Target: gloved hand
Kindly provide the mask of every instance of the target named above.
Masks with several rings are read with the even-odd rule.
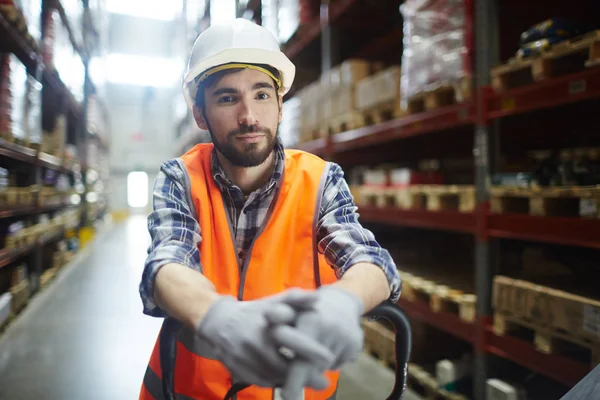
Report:
[[[313,309],[306,310],[300,314],[296,323],[297,329],[311,338],[326,346],[333,354],[332,362],[324,367],[320,365],[301,360],[296,361],[286,379],[282,394],[285,400],[299,398],[305,386],[310,386],[306,383],[316,381],[325,370],[336,370],[346,363],[355,360],[362,349],[364,334],[360,322],[364,309],[364,304],[359,298],[349,292],[334,286],[323,286],[317,290],[318,300]],[[287,347],[294,344],[287,337],[277,338],[278,345]],[[269,311],[266,316],[270,320],[276,320],[276,314]]]
[[[277,295],[253,301],[240,301],[230,296],[223,296],[213,304],[196,329],[197,334],[213,346],[217,357],[229,370],[235,379],[245,383],[265,387],[273,387],[283,385],[293,360],[283,356],[277,343],[284,342],[297,358],[306,360],[312,365],[329,365],[334,357],[329,350],[315,339],[307,336],[291,325],[297,318],[298,312],[311,310],[318,298],[316,293],[294,289]],[[326,384],[323,377],[315,377],[308,380],[307,386],[323,389]],[[272,323],[265,318],[268,310]]]

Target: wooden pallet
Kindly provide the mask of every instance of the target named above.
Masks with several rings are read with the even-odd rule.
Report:
[[[29,281],[25,280],[10,288],[12,296],[12,311],[15,315],[25,308],[29,301],[30,295]]]
[[[43,289],[44,289],[53,281],[57,274],[58,270],[55,268],[50,268],[45,271],[42,274],[40,278],[40,284]]]
[[[549,50],[537,56],[523,59],[514,58],[504,64],[491,69],[492,87],[498,91],[504,91],[509,89],[526,85],[552,77],[563,75],[600,64],[600,29],[581,36],[556,44]]]
[[[545,354],[558,354],[581,361],[588,362],[593,368],[600,363],[600,343],[575,337],[567,333],[563,332],[547,327],[540,326],[536,324],[508,314],[495,312],[494,317],[494,331],[496,335],[503,336],[507,335],[516,336],[525,340],[531,341],[537,350]]]
[[[455,82],[442,84],[433,89],[413,95],[407,102],[405,107],[408,114],[414,114],[450,105],[461,103],[471,98],[472,90],[472,78],[468,75]]]
[[[467,400],[467,397],[457,393],[452,393],[438,387],[435,377],[423,368],[413,363],[409,363],[408,372],[407,386],[424,400]]]
[[[402,117],[407,114],[400,108],[399,98],[398,100],[396,100],[380,104],[374,107],[366,109],[361,111],[363,118],[365,126],[373,125],[388,121]]]
[[[327,135],[333,135],[347,131],[357,129],[365,126],[365,121],[363,116],[360,112],[356,111],[352,111],[346,113],[330,119],[327,125]]]
[[[571,217],[600,218],[600,186],[585,186],[575,187],[531,188],[514,188],[494,187],[490,188],[490,208],[492,213],[518,213],[536,216],[556,216]]]
[[[402,297],[409,301],[427,304],[435,312],[445,312],[455,314],[462,320],[468,322],[474,322],[476,314],[476,296],[471,293],[467,293],[459,289],[454,289],[445,284],[437,283],[431,280],[425,279],[409,273],[401,273],[402,281]]]
[[[406,188],[367,186],[361,187],[361,198],[367,204],[379,207],[392,206],[405,210],[414,209],[421,209],[431,211],[448,211],[473,212],[475,208],[475,190],[473,186],[469,185],[414,185]]]

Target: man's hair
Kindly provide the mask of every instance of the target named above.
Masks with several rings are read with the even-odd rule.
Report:
[[[228,69],[216,72],[208,77],[203,81],[199,84],[198,89],[196,93],[195,102],[196,107],[204,110],[205,104],[205,89],[214,87],[223,77],[232,73],[239,72],[245,68],[235,68],[233,69]],[[266,69],[279,79],[281,78],[278,70],[268,65],[264,64],[253,64],[259,67]],[[277,91],[277,85],[275,81],[273,81],[274,86]]]

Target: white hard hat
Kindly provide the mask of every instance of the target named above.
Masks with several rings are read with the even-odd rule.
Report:
[[[253,68],[252,65],[261,64],[269,65],[279,71],[280,77],[273,77],[280,81],[279,93],[284,96],[291,88],[295,75],[295,66],[280,49],[275,37],[265,28],[245,19],[239,18],[227,23],[212,25],[197,38],[192,49],[188,65],[188,69],[183,81],[183,90],[186,103],[192,109],[198,86],[198,81],[219,70],[230,68]],[[270,72],[261,69],[265,74]]]

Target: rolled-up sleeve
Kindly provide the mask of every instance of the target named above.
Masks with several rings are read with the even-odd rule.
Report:
[[[153,211],[148,217],[148,229],[151,239],[139,289],[143,305],[144,314],[157,317],[167,317],[166,313],[157,306],[153,296],[155,277],[161,267],[170,263],[176,263],[201,271],[199,244],[201,240],[200,227],[196,219],[195,209],[189,197],[186,171],[177,160],[171,160],[162,164],[153,188]]]
[[[359,216],[347,183],[344,177],[343,171],[339,165],[332,162],[325,185],[317,229],[317,235],[319,251],[323,253],[328,263],[333,266],[339,279],[351,266],[362,262],[369,263],[379,266],[387,277],[390,287],[390,300],[396,302],[400,296],[401,288],[401,281],[399,273],[390,253],[379,245],[372,232],[362,226],[358,220]]]

